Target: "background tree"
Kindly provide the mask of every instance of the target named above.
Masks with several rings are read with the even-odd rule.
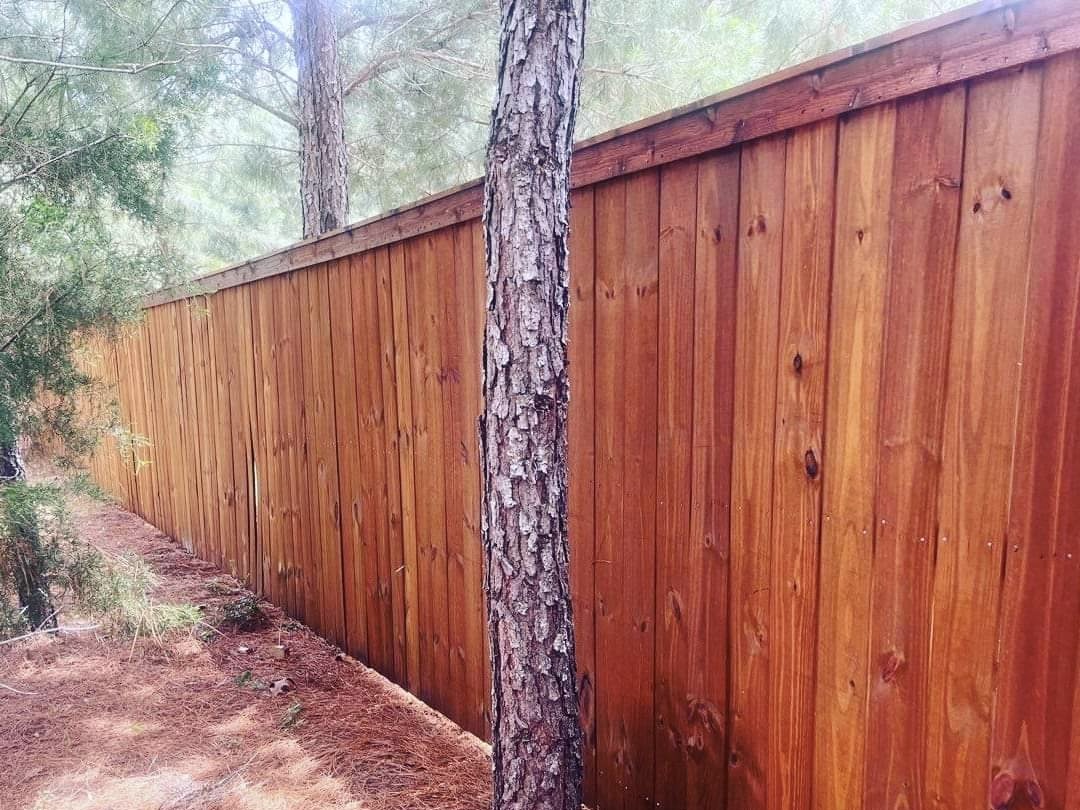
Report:
[[[484,207],[488,296],[484,358],[485,406],[481,430],[484,476],[483,533],[485,582],[492,663],[492,718],[495,810],[580,810],[582,763],[570,588],[567,504],[567,321],[569,302],[568,242],[571,156],[584,41],[585,0],[504,0],[497,86],[489,143]]]
[[[494,85],[498,18],[495,0],[335,0],[349,170],[350,220],[359,219],[420,198],[481,175]],[[965,3],[956,0],[592,0],[577,133],[586,137],[728,88],[786,66]],[[180,222],[192,261],[205,272],[297,240],[303,231],[295,192],[299,182],[299,140],[294,39],[287,0],[223,0],[211,23],[189,34],[217,56],[218,94],[194,141],[183,144],[171,187],[170,210]],[[718,43],[724,44],[724,58],[717,58]]]
[[[330,0],[289,0],[293,23],[293,39],[297,65],[298,125],[300,137],[300,196],[304,239],[343,227],[348,221],[348,158],[345,140],[345,127],[341,76],[338,54],[338,34]]]

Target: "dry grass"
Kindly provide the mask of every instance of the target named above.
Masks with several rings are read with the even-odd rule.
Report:
[[[362,664],[335,660],[335,649],[264,604],[268,620],[261,629],[246,632],[227,629],[206,642],[189,633],[133,643],[89,632],[34,639],[0,647],[0,682],[33,695],[21,695],[0,688],[0,809],[5,810],[256,810],[424,810],[482,810],[488,806],[489,762],[485,746]],[[148,562],[159,580],[154,596],[158,601],[207,605],[211,616],[234,596],[239,584],[190,556],[147,524],[115,507],[80,498],[74,510],[81,535],[110,553],[135,552]],[[296,684],[294,692],[273,697],[261,686],[286,675]],[[268,651],[280,635],[291,651],[287,660],[272,659]]]

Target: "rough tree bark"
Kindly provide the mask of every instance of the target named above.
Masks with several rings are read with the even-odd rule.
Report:
[[[304,238],[314,237],[346,225],[348,213],[348,164],[345,137],[343,96],[338,55],[338,41],[331,0],[289,0],[294,26],[295,49],[298,72],[298,85],[302,220]]]
[[[567,360],[569,173],[583,49],[585,0],[503,0],[498,84],[489,143],[485,198],[488,297],[484,357],[485,410],[481,425],[484,489],[483,533],[492,669],[494,810],[579,810],[581,797],[582,761],[575,674],[574,639],[568,568],[567,495]]]
[[[56,627],[55,611],[44,571],[45,564],[41,557],[36,525],[13,525],[8,528],[13,534],[9,539],[14,560],[13,572],[19,604],[25,615],[27,623],[34,630]],[[26,481],[26,473],[17,442],[0,442],[0,486]]]
[[[25,471],[17,443],[0,442],[0,482],[11,481],[25,481]]]

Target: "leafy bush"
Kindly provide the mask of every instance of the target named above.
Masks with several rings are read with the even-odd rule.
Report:
[[[222,606],[222,624],[231,626],[239,630],[251,630],[260,627],[265,622],[265,617],[260,606],[258,597],[253,594],[246,593]]]
[[[9,635],[56,625],[55,596],[70,585],[69,561],[79,558],[62,496],[57,487],[15,481],[0,486],[0,603],[4,604],[0,617],[0,631]]]
[[[134,554],[110,558],[75,537],[60,487],[13,482],[0,486],[0,637],[7,638],[56,625],[59,607],[71,605],[100,623],[105,632],[125,636],[140,635],[158,637],[195,626],[202,618],[199,608],[186,604],[156,603],[151,596],[158,580],[145,562]]]
[[[160,638],[172,632],[191,629],[202,620],[201,611],[195,605],[155,602],[150,595],[159,581],[144,560],[135,555],[107,557],[90,548],[90,554],[84,557],[78,571],[74,593],[76,604],[102,624],[104,631],[117,635],[127,636],[142,635]]]

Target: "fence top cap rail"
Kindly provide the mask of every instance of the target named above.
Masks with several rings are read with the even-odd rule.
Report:
[[[572,187],[577,188],[759,138],[841,114],[1080,48],[1080,2],[1076,0],[984,0],[814,59],[692,103],[578,142],[574,149]],[[478,179],[311,239],[305,240],[168,289],[146,295],[142,305],[147,308],[244,284],[366,251],[479,217],[482,212],[482,179]]]

